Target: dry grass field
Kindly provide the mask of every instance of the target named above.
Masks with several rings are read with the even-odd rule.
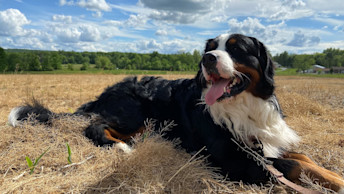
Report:
[[[271,183],[263,186],[247,185],[225,181],[205,165],[204,158],[197,155],[193,157],[182,150],[174,148],[174,143],[165,141],[157,134],[151,134],[148,138],[135,137],[135,152],[130,155],[126,155],[112,147],[96,147],[87,139],[83,136],[82,131],[89,121],[74,117],[69,117],[54,121],[52,127],[25,125],[21,127],[14,128],[7,125],[7,118],[11,109],[28,101],[34,97],[55,112],[72,112],[82,104],[95,98],[108,86],[121,80],[125,76],[105,75],[0,75],[0,193],[139,193],[270,193],[293,192],[284,186]],[[296,151],[305,153],[313,159],[321,166],[334,171],[344,176],[344,79],[295,77],[284,77],[276,77],[276,93],[286,116],[286,121],[303,139],[298,147],[292,148]],[[25,157],[36,159],[49,148],[48,152],[42,157],[32,175],[27,165]],[[315,184],[309,184],[308,180],[304,180],[305,186],[325,192],[330,192]],[[68,163],[67,141],[71,149],[72,164]],[[164,75],[168,79],[174,79],[193,76]],[[162,128],[170,126],[162,124]]]

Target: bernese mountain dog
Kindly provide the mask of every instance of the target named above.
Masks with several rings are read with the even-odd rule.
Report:
[[[85,130],[85,135],[97,145],[111,145],[120,146],[126,153],[131,151],[129,144],[132,136],[145,130],[144,121],[148,118],[154,119],[158,122],[172,120],[177,124],[172,130],[166,131],[165,138],[172,140],[178,138],[181,143],[181,147],[190,153],[196,152],[205,147],[202,152],[213,166],[218,167],[223,175],[227,176],[229,180],[250,183],[263,183],[269,180],[272,176],[267,170],[264,165],[260,165],[256,157],[260,157],[264,161],[268,161],[289,180],[299,183],[300,173],[304,172],[317,180],[325,186],[338,192],[344,192],[344,181],[341,176],[318,166],[305,155],[296,153],[288,152],[291,145],[297,144],[300,138],[284,121],[282,112],[274,92],[274,70],[273,63],[264,45],[255,38],[237,34],[224,34],[207,41],[202,59],[199,64],[199,70],[194,79],[167,80],[157,77],[144,77],[139,80],[135,77],[128,77],[121,82],[109,87],[95,100],[82,105],[74,114],[84,116],[97,115],[97,119],[93,119],[91,123]],[[36,114],[38,121],[48,124],[53,117],[61,116],[65,114],[55,114],[38,103],[13,108],[9,116],[9,123],[15,127],[32,114]],[[248,156],[248,152],[256,156]]]

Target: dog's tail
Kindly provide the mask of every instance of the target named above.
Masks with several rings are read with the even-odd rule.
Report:
[[[30,103],[26,103],[25,105],[13,108],[10,113],[8,119],[8,124],[15,127],[18,126],[24,121],[30,120],[30,118],[40,123],[49,125],[54,117],[58,116],[59,114],[54,113],[47,108],[46,108],[39,102],[36,100],[34,100]]]

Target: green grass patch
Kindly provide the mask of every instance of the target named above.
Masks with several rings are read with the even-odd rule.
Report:
[[[30,174],[33,174],[35,168],[40,160],[47,152],[50,148],[50,147],[42,153],[35,161],[33,164],[32,160],[28,157],[26,156],[25,158],[27,162],[27,164],[30,170]]]
[[[289,68],[284,70],[280,69],[276,69],[275,74],[275,75],[280,76],[298,76],[313,77],[317,77],[334,78],[344,78],[344,74],[322,74],[304,73],[298,73],[296,68]]]
[[[6,74],[104,74],[125,75],[177,75],[188,75],[192,75],[198,73],[195,71],[174,71],[154,70],[130,70],[122,69],[112,70],[92,69],[83,71],[79,70],[75,70],[61,69],[62,70],[46,71],[26,71],[14,73],[13,72],[9,72]]]
[[[138,70],[118,69],[110,70],[96,69],[94,65],[90,65],[88,70],[80,70],[81,64],[66,64],[62,65],[62,69],[58,70],[50,71],[25,71],[13,73],[14,72],[7,72],[4,74],[102,74],[125,75],[196,75],[197,71],[178,71],[156,70]],[[344,74],[318,74],[298,73],[296,68],[290,68],[286,69],[275,69],[275,75],[280,76],[297,76],[318,77],[341,78],[344,78]],[[71,65],[73,70],[70,69]]]

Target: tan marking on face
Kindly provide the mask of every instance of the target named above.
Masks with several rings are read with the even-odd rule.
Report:
[[[231,44],[235,44],[237,40],[234,38],[232,38],[228,40],[228,43]]]
[[[259,95],[258,94],[256,90],[255,91],[256,86],[260,79],[260,76],[257,70],[253,68],[248,67],[245,65],[236,63],[234,66],[236,70],[244,74],[249,74],[250,76],[251,82],[249,86],[246,90],[250,92],[255,96]]]
[[[215,41],[211,41],[209,44],[209,46],[211,50],[216,48],[216,44]]]

